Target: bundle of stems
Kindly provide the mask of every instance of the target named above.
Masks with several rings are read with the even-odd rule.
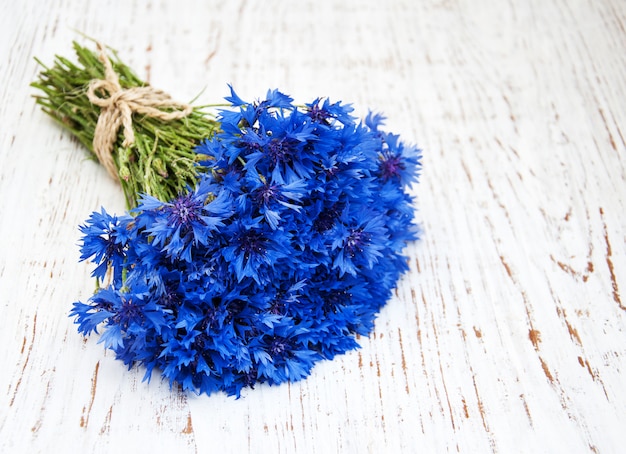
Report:
[[[214,116],[198,107],[194,107],[192,112],[183,118],[166,121],[145,115],[133,114],[133,128],[135,135],[135,143],[127,147],[123,146],[122,128],[111,152],[119,179],[125,195],[128,208],[136,208],[138,196],[145,193],[164,201],[168,201],[195,184],[198,172],[205,171],[197,162],[202,158],[195,153],[194,148],[203,140],[211,137],[220,126]],[[100,108],[90,102],[87,92],[91,80],[105,79],[105,69],[97,53],[75,42],[73,44],[78,62],[74,63],[68,59],[57,55],[51,68],[37,60],[43,68],[33,86],[44,93],[35,97],[42,110],[75,136],[95,157],[93,141]],[[109,57],[122,89],[147,86],[128,66],[119,60],[115,51],[109,50]]]

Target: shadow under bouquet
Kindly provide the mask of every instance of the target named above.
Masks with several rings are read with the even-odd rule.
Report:
[[[102,209],[91,214],[82,227],[81,260],[93,260],[97,289],[87,302],[75,302],[70,313],[82,334],[100,333],[100,341],[128,366],[142,365],[148,380],[155,369],[172,384],[177,383],[185,390],[209,394],[219,390],[238,397],[243,389],[259,383],[278,384],[307,377],[316,362],[358,348],[357,336],[370,334],[378,311],[389,299],[400,276],[408,269],[404,248],[419,235],[408,187],[417,181],[422,153],[415,147],[404,144],[398,136],[382,130],[383,117],[371,113],[361,122],[353,116],[351,106],[321,98],[300,106],[279,90],[269,90],[264,98],[250,103],[241,99],[231,86],[226,106],[215,114],[173,102],[166,96],[155,105],[146,100],[158,92],[139,80],[125,64],[77,45],[78,66],[59,56],[52,68],[44,68],[34,85],[45,93],[36,100],[86,145],[121,183],[129,206],[127,214],[116,216]],[[165,119],[130,104],[129,100],[165,114]]]

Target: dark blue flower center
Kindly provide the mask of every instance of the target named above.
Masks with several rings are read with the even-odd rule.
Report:
[[[344,305],[350,301],[351,296],[348,290],[333,290],[323,295],[323,307],[324,314],[333,313],[337,313],[338,308]]]
[[[272,139],[267,147],[269,155],[273,163],[282,162],[289,151],[285,145],[282,140],[276,139]]]
[[[333,206],[333,207],[325,209],[320,213],[314,223],[313,227],[317,232],[322,233],[330,229],[334,226],[336,220],[340,213],[340,211],[337,207]]]
[[[106,244],[105,253],[107,260],[115,257],[124,256],[124,247],[122,244],[116,243],[114,237],[113,239],[109,234],[109,238],[104,240]]]
[[[193,193],[190,192],[175,199],[170,207],[168,219],[171,224],[177,226],[189,227],[194,222],[198,221],[200,218],[200,211],[202,207],[202,203],[192,197]]]
[[[165,286],[165,290],[163,294],[159,299],[159,303],[165,308],[170,310],[177,309],[181,304],[183,299],[181,295],[178,293],[173,285],[170,284]]]
[[[243,252],[246,258],[254,254],[260,254],[264,251],[266,239],[260,233],[253,230],[249,230],[244,233],[240,238],[239,246],[241,251]]]
[[[122,299],[122,304],[114,318],[115,321],[125,328],[126,328],[134,321],[141,318],[142,312],[141,307],[133,303],[132,299]]]
[[[242,375],[244,386],[249,387],[254,390],[254,385],[258,380],[258,370],[256,367],[252,367],[248,372],[243,372]]]
[[[197,351],[204,351],[210,344],[210,339],[206,332],[202,332],[195,337],[193,343],[194,349]]]
[[[285,315],[286,311],[285,293],[283,291],[279,291],[272,302],[269,309],[270,313],[277,315]]]
[[[400,176],[401,172],[405,170],[405,165],[402,161],[400,156],[394,155],[385,155],[380,164],[380,168],[381,176],[386,180],[397,178]]]
[[[293,160],[295,149],[297,143],[294,139],[284,138],[281,139],[277,138],[273,138],[266,146],[267,153],[273,165],[280,163],[287,163]]]
[[[362,252],[365,246],[369,241],[369,234],[363,231],[364,230],[360,228],[351,231],[345,243],[344,248],[352,257],[358,252]]]
[[[270,354],[274,357],[290,357],[293,349],[293,343],[289,339],[279,336],[275,336],[269,346],[269,350]]]
[[[267,205],[269,202],[280,194],[279,187],[273,184],[265,184],[260,188],[256,190],[254,197],[257,202]]]
[[[309,106],[307,113],[310,118],[314,121],[325,124],[329,125],[328,118],[332,117],[327,111],[319,107],[319,104],[316,104],[310,107]]]

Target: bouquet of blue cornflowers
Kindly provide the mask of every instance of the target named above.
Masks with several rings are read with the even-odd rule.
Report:
[[[193,148],[196,174],[187,188],[166,199],[145,192],[137,194],[135,207],[122,217],[109,214],[104,209],[93,213],[82,227],[81,259],[95,262],[94,276],[101,285],[86,303],[76,301],[71,312],[81,334],[101,333],[100,341],[128,366],[144,365],[148,380],[156,368],[163,377],[187,390],[209,394],[219,390],[238,397],[242,389],[259,383],[278,384],[307,377],[317,360],[328,359],[357,347],[356,336],[371,333],[376,315],[389,298],[401,274],[408,269],[402,249],[418,237],[413,202],[406,188],[417,181],[421,152],[381,129],[383,117],[370,114],[362,123],[352,116],[351,106],[321,98],[298,107],[289,96],[270,89],[263,101],[245,102],[231,88],[227,107],[211,120],[204,139]]]

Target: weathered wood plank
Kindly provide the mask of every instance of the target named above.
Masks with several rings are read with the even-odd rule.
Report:
[[[297,2],[207,1],[149,2],[113,0],[98,2],[28,0],[9,4],[1,21],[0,127],[0,349],[4,366],[0,376],[0,449],[9,452],[152,450],[182,452],[453,452],[620,452],[625,441],[626,393],[623,386],[626,352],[625,154],[626,150],[626,4],[618,0],[498,2],[480,1]],[[352,102],[360,115],[370,108],[387,113],[389,127],[424,148],[424,172],[417,193],[424,239],[408,248],[410,268],[361,350],[317,366],[309,380],[287,386],[257,388],[237,400],[223,396],[187,396],[161,382],[141,383],[143,371],[128,371],[93,339],[83,341],[67,317],[72,301],[87,297],[92,288],[88,265],[77,262],[77,225],[99,206],[122,213],[122,192],[82,150],[35,107],[28,85],[38,71],[33,55],[48,63],[55,53],[68,55],[75,28],[118,49],[139,74],[183,100],[202,92],[200,102],[218,102],[227,92],[226,83],[233,83],[244,97],[261,97],[268,88],[281,88],[303,103],[322,94]]]

